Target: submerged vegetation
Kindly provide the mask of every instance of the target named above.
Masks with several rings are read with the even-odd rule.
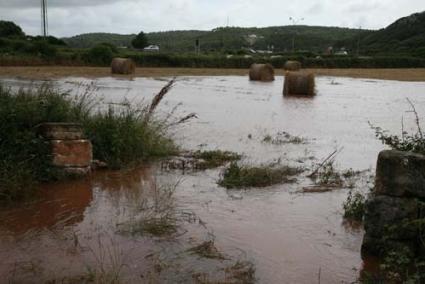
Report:
[[[199,150],[193,153],[193,157],[197,159],[201,159],[205,161],[205,167],[208,168],[213,168],[221,166],[229,162],[237,161],[241,159],[241,155],[233,152],[227,151],[217,150],[205,151],[201,151]]]
[[[51,164],[50,145],[38,134],[36,126],[41,123],[54,122],[74,122],[81,123],[86,134],[92,141],[93,146],[94,158],[106,162],[112,168],[120,168],[130,166],[147,159],[176,153],[177,148],[166,132],[167,123],[153,116],[153,112],[160,101],[156,96],[155,105],[146,106],[123,103],[115,108],[111,106],[107,111],[102,111],[98,101],[91,98],[88,92],[78,96],[73,96],[68,93],[59,91],[47,85],[32,89],[21,89],[16,91],[0,86],[0,130],[2,134],[0,138],[0,201],[13,201],[21,199],[33,192],[34,184],[59,178],[55,169]]]
[[[246,166],[242,166],[235,162],[232,162],[229,167],[225,169],[218,183],[219,185],[229,189],[236,188],[265,187],[281,183],[292,183],[296,181],[295,176],[303,172],[304,169],[287,166],[282,166],[268,165],[252,167]]]
[[[290,144],[303,144],[307,143],[305,138],[298,136],[294,136],[288,133],[283,131],[284,132],[278,132],[275,136],[271,136],[270,134],[265,135],[262,141],[262,142],[271,144],[275,145]]]
[[[206,241],[188,250],[190,253],[198,255],[201,257],[212,259],[217,259],[224,260],[225,256],[216,248],[214,240],[209,240],[211,241]]]

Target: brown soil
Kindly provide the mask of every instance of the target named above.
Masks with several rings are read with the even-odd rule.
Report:
[[[112,76],[109,68],[105,67],[76,67],[54,66],[42,66],[38,67],[0,67],[0,77],[19,77],[29,79],[47,79],[73,76],[76,77],[86,77],[91,78]],[[415,69],[306,69],[320,76],[334,76],[360,78],[385,79],[389,80],[410,81],[425,81],[425,68],[419,68]],[[235,75],[248,75],[249,69],[212,69],[200,68],[137,68],[135,76],[138,77],[178,76],[212,76]],[[284,75],[284,70],[276,70],[276,75]],[[113,77],[122,77],[126,78],[129,76],[117,75]]]

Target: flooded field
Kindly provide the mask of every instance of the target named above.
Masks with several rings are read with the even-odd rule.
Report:
[[[348,194],[348,188],[318,193],[306,193],[301,190],[315,183],[308,176],[332,151],[339,150],[334,164],[338,171],[350,169],[360,171],[352,185],[365,192],[371,187],[377,155],[385,147],[376,139],[369,123],[399,134],[403,126],[405,130],[414,129],[415,123],[406,98],[413,102],[422,118],[425,114],[425,83],[326,77],[318,77],[316,84],[318,95],[313,98],[282,97],[283,77],[278,77],[274,83],[255,83],[242,76],[217,77],[179,77],[176,84],[160,105],[160,115],[166,116],[172,112],[171,120],[196,112],[197,118],[169,130],[184,150],[228,150],[243,154],[243,164],[256,165],[275,163],[303,168],[305,172],[297,176],[296,182],[258,189],[228,190],[216,185],[224,168],[189,172],[163,170],[160,163],[122,172],[100,171],[85,180],[44,185],[36,202],[0,210],[0,281],[24,283],[51,281],[70,283],[96,279],[105,282],[119,278],[123,283],[178,283],[249,282],[254,272],[258,283],[353,283],[367,264],[360,259],[363,230],[361,226],[345,223],[342,217],[342,205]],[[84,85],[93,83],[97,88],[96,94],[106,103],[120,102],[124,97],[133,103],[150,100],[170,78],[138,78],[133,80],[66,78],[51,82],[57,87],[77,93],[84,92]],[[14,79],[1,79],[5,84],[14,87],[30,86],[41,83]]]

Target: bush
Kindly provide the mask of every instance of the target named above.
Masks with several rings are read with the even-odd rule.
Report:
[[[114,52],[113,51],[110,47],[103,44],[100,44],[96,46],[92,48],[91,48],[85,56],[85,61],[90,64],[104,66],[110,65],[112,60],[114,56]]]

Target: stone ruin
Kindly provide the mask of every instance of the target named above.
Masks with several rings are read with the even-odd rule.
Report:
[[[375,188],[367,202],[364,222],[365,226],[365,234],[362,246],[362,255],[384,256],[391,251],[398,251],[403,250],[414,256],[425,253],[422,251],[425,233],[425,156],[413,153],[391,150],[386,150],[379,154],[377,165],[376,174]]]
[[[39,132],[45,139],[49,141],[51,147],[52,163],[54,167],[67,176],[84,176],[91,172],[92,156],[92,145],[90,140],[85,139],[81,124],[71,123],[45,123],[39,125],[37,128]]]

